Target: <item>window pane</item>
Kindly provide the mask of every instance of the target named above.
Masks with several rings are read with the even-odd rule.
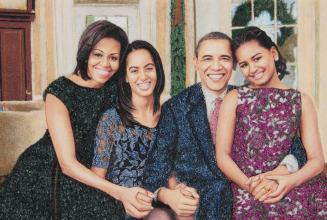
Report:
[[[297,69],[295,64],[287,64],[287,70],[289,73],[287,76],[286,74],[282,80],[282,81],[290,87],[293,88],[297,88],[297,73],[296,75]]]
[[[278,24],[295,24],[297,19],[297,5],[296,0],[277,0],[277,16]]]
[[[269,27],[258,27],[261,29],[266,32],[267,35],[275,42],[276,42],[275,39],[276,39],[275,37],[276,33],[273,26]]]
[[[261,29],[266,32],[269,37],[275,42],[275,36],[276,34],[274,30],[274,26],[267,27],[263,27],[257,26]],[[233,29],[232,32],[232,38],[234,39],[243,28],[239,28],[241,29]]]
[[[87,15],[86,18],[86,26],[87,26],[92,23],[99,20],[105,20],[106,18],[106,16],[101,16],[91,15]]]
[[[290,62],[294,63],[296,59],[297,40],[297,36],[296,29],[292,27],[284,27],[278,29],[277,38],[277,44],[279,47],[282,54],[287,61]]]
[[[287,69],[290,74],[286,76],[283,80],[283,81],[291,87],[297,86],[296,85],[296,73],[297,47],[297,33],[296,28],[288,27],[284,27],[279,29],[278,28],[277,39],[277,44],[282,55],[287,62]]]
[[[107,20],[115,24],[120,27],[127,33],[128,33],[128,17],[122,16],[105,16],[91,15],[87,15],[86,18],[86,26],[96,21],[101,20]]]
[[[274,0],[255,0],[254,3],[254,14],[255,20],[253,25],[259,26],[262,25],[270,25],[274,24]]]
[[[246,26],[251,20],[251,1],[249,0],[232,0],[231,7],[232,21],[232,25],[233,27],[238,26]]]

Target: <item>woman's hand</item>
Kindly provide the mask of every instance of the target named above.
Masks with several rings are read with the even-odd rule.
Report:
[[[129,188],[125,187],[121,187],[119,199],[123,204],[125,209],[126,213],[136,218],[141,218],[149,214],[153,208],[151,204],[153,198],[153,194],[142,188],[138,187],[133,187]]]
[[[276,190],[268,195],[268,197],[262,202],[267,203],[274,203],[278,202],[289,192],[295,187],[296,187],[296,183],[295,179],[290,176],[292,175],[273,175],[269,176],[266,176],[265,179],[276,181],[278,184],[278,186]]]
[[[276,181],[267,179],[264,177],[267,175],[263,174],[260,174],[249,178],[247,182],[246,183],[249,187],[249,191],[253,196],[255,199],[260,201],[261,202],[265,200],[269,195],[277,189],[278,185]]]

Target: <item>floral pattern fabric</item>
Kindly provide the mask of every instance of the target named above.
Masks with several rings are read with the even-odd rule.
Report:
[[[128,187],[139,186],[141,185],[144,166],[149,151],[152,147],[155,139],[156,128],[151,128],[135,123],[130,127],[124,126],[118,112],[114,107],[105,112],[99,122],[96,135],[94,157],[92,166],[102,168],[108,169],[107,175],[107,179],[116,184]]]
[[[275,168],[288,153],[293,139],[298,131],[301,113],[301,94],[297,90],[291,89],[263,88],[258,88],[254,89],[247,87],[242,87],[238,89],[238,105],[236,111],[236,123],[232,153],[232,158],[243,172],[249,177],[269,171]],[[236,184],[232,184],[233,194],[233,219],[327,219],[327,182],[325,176],[321,175],[304,184],[295,188],[284,198],[280,202],[273,204],[264,204],[254,199],[251,194],[237,186]]]

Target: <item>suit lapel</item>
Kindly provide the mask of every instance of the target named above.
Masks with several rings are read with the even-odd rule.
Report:
[[[214,144],[213,146],[211,135],[209,123],[207,117],[207,111],[205,101],[200,83],[199,85],[198,83],[190,93],[189,100],[189,107],[187,110],[187,116],[191,126],[192,133],[201,149],[203,153],[205,161],[207,162],[209,167],[213,173],[218,175],[221,174],[216,164],[215,155]]]

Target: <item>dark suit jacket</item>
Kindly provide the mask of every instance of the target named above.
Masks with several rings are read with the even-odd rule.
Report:
[[[230,185],[228,181],[216,164],[214,146],[212,142],[205,101],[200,83],[198,83],[186,89],[176,96],[167,101],[163,106],[160,119],[157,130],[157,138],[152,150],[149,153],[144,172],[143,186],[153,192],[160,187],[165,186],[170,175],[174,171],[179,181],[197,189],[200,194],[200,205],[197,214],[197,219],[231,219],[232,195]],[[236,88],[229,85],[229,89]]]
[[[231,215],[232,200],[232,196],[229,182],[216,165],[214,146],[212,142],[205,102],[200,83],[188,88],[168,101],[163,105],[160,119],[157,130],[157,139],[151,152],[149,153],[144,172],[144,187],[152,191],[166,185],[168,179],[173,171],[175,172],[179,181],[197,189],[200,194],[200,206],[197,215],[197,219],[230,219]]]

